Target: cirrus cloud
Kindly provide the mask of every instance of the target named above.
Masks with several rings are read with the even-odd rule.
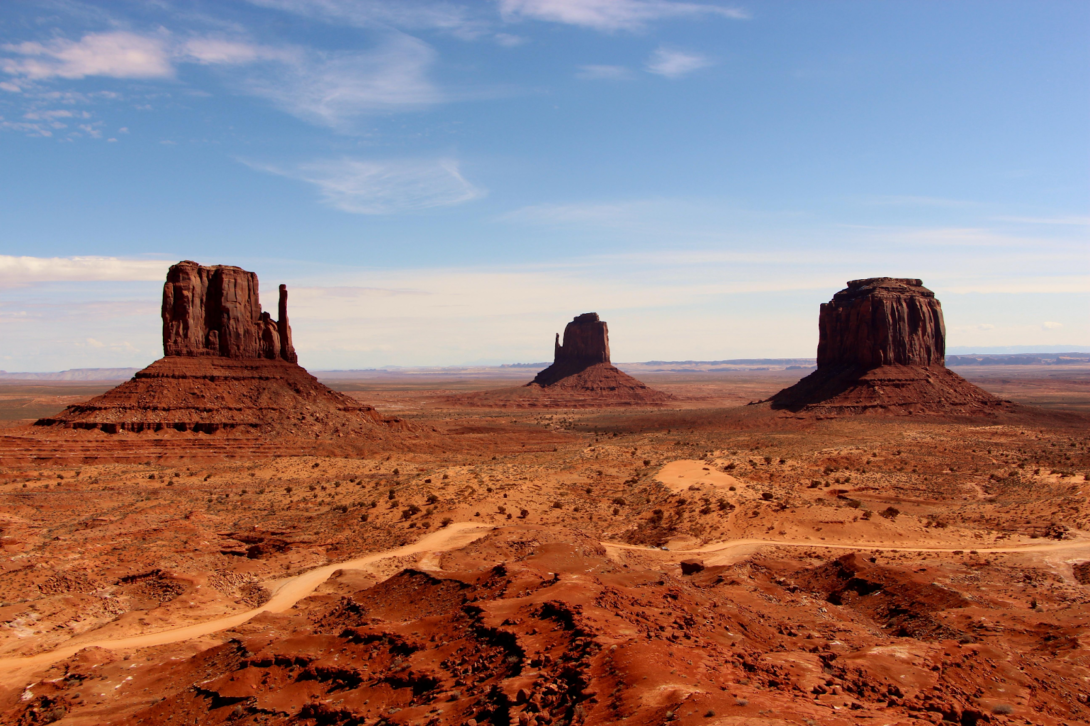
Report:
[[[712,61],[704,56],[661,47],[656,49],[645,65],[649,72],[669,78],[678,78],[689,74],[695,71],[712,65]]]
[[[465,179],[456,160],[447,158],[427,160],[391,160],[379,161],[344,158],[302,164],[290,169],[244,162],[256,169],[307,182],[317,187],[326,205],[349,213],[371,215],[396,214],[461,204],[485,196],[485,191]]]

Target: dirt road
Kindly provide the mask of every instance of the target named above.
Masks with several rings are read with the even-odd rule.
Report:
[[[194,639],[237,626],[265,612],[284,612],[309,595],[337,570],[360,569],[387,558],[418,554],[430,554],[457,549],[485,535],[492,526],[460,521],[433,533],[410,545],[374,553],[348,561],[319,567],[282,582],[267,603],[252,610],[183,627],[106,640],[86,640],[30,657],[0,659],[0,683],[7,685],[26,683],[30,674],[55,662],[67,658],[86,647],[99,647],[117,651],[162,645]],[[709,544],[695,549],[663,550],[659,548],[618,543],[602,542],[608,551],[627,550],[661,554],[669,556],[721,553],[736,549],[741,550],[770,546],[782,546],[815,549],[870,550],[947,553],[972,550],[980,554],[1023,552],[1055,553],[1065,551],[1090,553],[1090,540],[1064,541],[986,548],[969,545],[954,547],[906,547],[902,545],[877,542],[838,544],[822,542],[757,539],[741,539]]]
[[[197,638],[240,625],[265,612],[277,613],[286,611],[311,593],[337,570],[360,569],[384,559],[409,555],[458,549],[485,535],[493,527],[474,523],[462,522],[452,524],[406,546],[369,554],[349,561],[318,567],[282,582],[273,593],[269,601],[258,608],[192,625],[126,637],[101,640],[87,640],[29,657],[0,659],[0,683],[7,685],[24,682],[28,673],[69,657],[85,647],[98,647],[117,651],[169,644]]]

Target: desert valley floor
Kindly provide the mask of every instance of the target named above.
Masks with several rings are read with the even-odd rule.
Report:
[[[799,379],[799,371],[641,372],[640,380],[675,397],[666,407],[579,410],[489,409],[460,405],[462,393],[515,385],[526,371],[504,377],[398,375],[327,379],[327,384],[404,421],[406,434],[386,440],[262,438],[244,435],[43,430],[28,423],[110,388],[112,384],[0,383],[0,724],[681,724],[771,726],[779,724],[1090,723],[1090,366],[992,366],[957,370],[974,383],[1019,405],[1015,411],[970,419],[917,416],[820,418],[748,405]]]

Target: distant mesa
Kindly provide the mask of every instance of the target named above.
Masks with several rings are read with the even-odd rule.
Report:
[[[921,280],[882,277],[851,281],[820,308],[817,371],[769,399],[772,408],[826,414],[893,413],[978,413],[1004,410],[1011,405],[973,385],[945,367],[945,329],[941,306],[934,293],[923,286]]]
[[[280,284],[278,321],[261,310],[257,274],[232,266],[203,266],[189,260],[171,266],[164,286],[162,310],[164,357],[139,372],[130,380],[90,401],[68,407],[59,416],[37,420],[36,425],[115,432],[170,431],[211,433],[234,430],[302,437],[384,435],[387,430],[405,428],[398,420],[382,417],[373,408],[324,386],[298,365],[287,314],[287,288]]]
[[[581,408],[627,406],[660,406],[673,399],[670,395],[653,389],[611,365],[607,324],[595,313],[586,313],[575,317],[564,329],[562,344],[560,334],[555,337],[553,363],[537,374],[534,380],[524,386],[452,397],[448,400],[460,405],[519,408]]]

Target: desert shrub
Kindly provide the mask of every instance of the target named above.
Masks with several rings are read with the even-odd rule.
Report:
[[[845,503],[848,507],[857,509],[861,507],[862,502],[860,500],[848,498]]]
[[[530,512],[526,509],[521,509],[519,515],[520,518],[524,519],[528,517]]]
[[[402,519],[408,519],[417,514],[421,511],[420,507],[414,504],[411,504],[403,510],[402,509],[401,516]]]
[[[616,507],[612,509],[612,515],[617,517],[620,513],[620,509]]]
[[[438,496],[433,493],[427,494],[426,500],[427,504],[432,505],[436,504],[439,500]]]
[[[861,518],[864,520],[870,520],[872,516],[872,512],[869,510],[865,510],[863,513]]]
[[[562,507],[560,501],[554,501],[551,506],[554,509],[561,509]]]
[[[895,520],[900,513],[900,511],[894,507],[890,506],[880,512],[879,511],[880,516],[890,520]]]
[[[774,498],[772,493],[770,492],[763,492],[761,495],[762,500],[766,501],[770,501]]]
[[[450,525],[453,521],[451,517],[445,517],[441,522],[441,527],[445,528],[446,527]]]
[[[367,522],[369,518],[369,514],[368,513],[364,513],[360,515],[359,520],[361,522]]]
[[[626,504],[626,500],[622,497],[615,497],[612,501],[613,504],[619,506],[623,506]]]
[[[394,500],[395,496],[395,490],[392,488],[388,490],[388,500]]]
[[[993,705],[992,709],[993,713],[1004,715],[1008,715],[1013,713],[1013,707],[1007,704],[1001,703]]]

